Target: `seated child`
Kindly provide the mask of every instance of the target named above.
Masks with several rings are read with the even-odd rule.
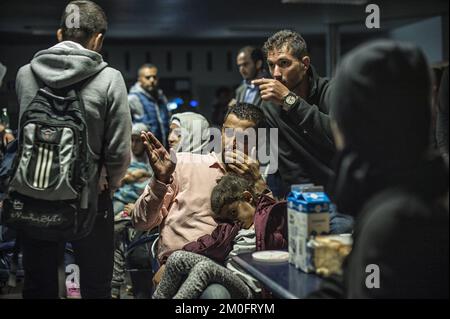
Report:
[[[149,181],[153,173],[146,157],[144,145],[140,137],[141,131],[147,131],[147,127],[141,123],[133,124],[132,131],[131,142],[131,162],[126,174],[122,180],[122,185],[114,194],[113,201],[114,211],[115,215],[123,211],[130,212],[132,209],[129,204],[133,204],[142,193]]]
[[[273,249],[287,249],[287,219],[286,202],[277,202],[269,196],[264,194],[257,199],[254,190],[254,185],[246,179],[235,175],[224,175],[213,190],[211,197],[211,207],[219,224],[212,234],[200,237],[196,242],[189,243],[180,251],[172,253],[167,260],[165,272],[153,296],[156,299],[191,299],[198,298],[201,294],[210,284],[215,283],[221,284],[229,291],[231,298],[247,299],[257,297],[261,290],[257,281],[231,262],[231,257],[241,253]]]
[[[133,209],[136,200],[144,190],[150,178],[153,174],[146,155],[144,145],[140,137],[141,131],[147,131],[147,127],[141,123],[134,123],[132,129],[131,142],[131,161],[126,174],[122,180],[122,186],[114,193],[113,200],[113,205],[115,217],[114,220],[114,263],[112,285],[112,298],[119,298],[120,286],[125,283],[126,255],[127,243],[131,241],[142,234],[142,232],[138,232],[131,227],[131,219],[130,214]]]
[[[128,168],[127,172],[122,181],[122,185],[114,194],[113,200],[114,212],[115,215],[123,211],[130,213],[132,209],[129,205],[134,203],[143,191],[148,184],[149,180],[152,175],[152,173],[147,164],[139,162],[132,162]]]

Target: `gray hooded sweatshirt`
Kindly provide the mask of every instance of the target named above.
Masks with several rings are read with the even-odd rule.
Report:
[[[16,84],[16,90],[20,107],[20,119],[25,108],[32,100],[40,87],[61,88],[73,85],[83,80],[88,79],[80,91],[86,110],[86,118],[88,129],[88,143],[96,160],[100,159],[103,144],[103,161],[109,185],[112,191],[120,186],[120,181],[125,174],[130,161],[131,125],[130,112],[127,99],[127,91],[121,72],[110,67],[103,60],[101,55],[93,51],[86,49],[76,42],[64,41],[48,49],[37,52],[31,62],[20,69],[17,75]]]

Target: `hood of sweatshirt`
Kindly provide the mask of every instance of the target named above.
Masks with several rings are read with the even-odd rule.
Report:
[[[388,40],[377,40],[354,49],[343,58],[334,78],[334,86],[330,96],[330,118],[334,120],[343,134],[346,146],[364,160],[385,174],[387,169],[394,171],[415,167],[419,162],[429,146],[429,140],[431,108],[431,91],[429,69],[425,56],[420,48],[416,45]]]
[[[102,56],[98,53],[87,49],[77,43],[70,41],[63,41],[48,49],[37,52],[31,62],[31,69],[37,77],[49,87],[57,89],[73,85],[90,77],[97,73],[106,67],[107,63],[103,61]]]

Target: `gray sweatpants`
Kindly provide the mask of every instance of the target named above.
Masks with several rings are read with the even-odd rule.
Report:
[[[166,263],[164,274],[153,296],[153,299],[197,299],[207,287],[213,283],[217,283],[225,287],[230,293],[232,299],[250,299],[254,296],[252,290],[236,275],[233,272],[210,259],[204,256],[190,252],[184,251],[176,251],[170,255]]]

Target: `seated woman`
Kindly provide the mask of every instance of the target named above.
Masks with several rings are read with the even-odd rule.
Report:
[[[146,155],[144,145],[140,137],[141,131],[147,131],[147,125],[140,123],[133,124],[132,135],[132,152],[131,163],[126,174],[122,180],[122,186],[114,195],[114,210],[115,214],[125,211],[127,213],[131,212],[134,203],[142,193],[153,174]],[[184,152],[201,153],[209,141],[209,126],[208,122],[202,115],[191,112],[186,112],[173,115],[170,120],[170,129],[168,139],[170,148],[177,152],[183,151]],[[194,135],[199,134],[199,136]]]
[[[153,173],[146,154],[143,142],[140,137],[141,132],[148,130],[145,124],[139,123],[134,123],[132,131],[132,154],[131,163],[125,176],[122,181],[122,187],[114,193],[115,231],[115,247],[113,281],[112,282],[113,292],[112,294],[113,298],[119,298],[120,286],[124,284],[126,243],[135,240],[140,237],[147,235],[147,232],[137,231],[129,226],[130,216],[135,202],[142,193],[147,185]],[[186,112],[173,115],[170,121],[170,129],[168,138],[169,146],[177,152],[181,151],[188,152],[196,152],[201,153],[204,147],[207,145],[209,136],[209,126],[208,122],[202,115],[191,112]],[[148,247],[140,247],[127,259],[128,266],[140,269],[149,268],[152,263],[152,256],[150,256]],[[199,134],[203,138],[194,137],[195,134]],[[146,245],[150,246],[151,242]]]
[[[205,117],[200,114],[192,112],[186,112],[173,115],[170,120],[170,129],[168,139],[170,148],[177,152],[185,152],[201,154],[205,148],[209,141],[209,124]]]
[[[261,290],[256,280],[241,270],[231,262],[231,257],[244,252],[250,252],[269,249],[280,249],[287,248],[287,227],[286,202],[277,202],[266,194],[262,194],[258,199],[252,183],[246,179],[235,175],[224,175],[213,190],[211,197],[211,207],[219,224],[212,234],[203,236],[196,241],[188,244],[180,251],[172,253],[168,259],[162,279],[153,296],[156,299],[189,299],[198,298],[211,283],[217,283],[222,285],[229,291],[231,298],[255,298]]]

